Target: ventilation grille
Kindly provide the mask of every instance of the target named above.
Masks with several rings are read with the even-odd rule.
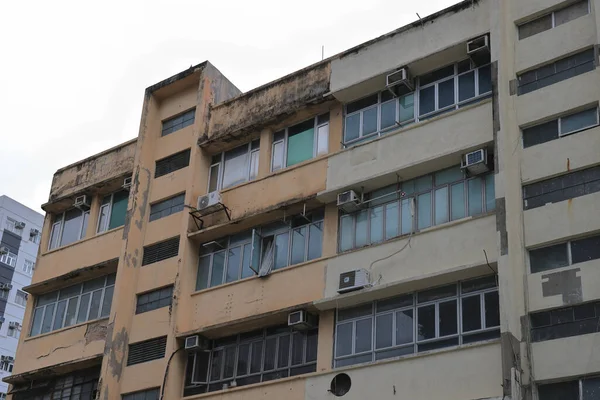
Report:
[[[177,153],[166,158],[156,161],[155,178],[165,175],[172,172],[186,167],[189,165],[190,155],[190,149],[189,149],[178,153]]]
[[[166,336],[128,345],[129,348],[127,364],[128,366],[146,362],[153,360],[162,358],[165,356],[167,337]]]
[[[144,251],[142,263],[142,266],[146,265],[167,259],[178,255],[178,250],[180,238],[179,236],[159,243],[144,247]]]

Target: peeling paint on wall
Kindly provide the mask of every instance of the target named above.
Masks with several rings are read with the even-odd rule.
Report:
[[[580,268],[579,268],[542,275],[542,293],[544,297],[561,295],[562,297],[563,304],[567,305],[579,303],[583,301],[582,284],[580,276],[576,276],[580,272]]]
[[[503,256],[508,254],[508,236],[506,222],[506,205],[505,198],[496,198],[496,228],[500,235],[500,255]]]

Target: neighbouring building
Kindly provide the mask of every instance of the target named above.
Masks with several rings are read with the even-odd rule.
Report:
[[[18,343],[22,328],[28,296],[27,292],[22,289],[30,284],[35,267],[44,219],[43,215],[29,208],[5,195],[0,195],[0,343],[0,377],[5,378],[12,373]],[[8,383],[0,382],[0,399],[5,399],[8,392]]]
[[[597,111],[600,98],[600,1],[514,0],[468,0],[243,94],[208,61],[146,88],[138,138],[56,171],[47,204],[39,260],[31,285],[13,375],[8,378],[13,399],[272,399],[305,400],[311,399],[584,400],[600,399],[600,130]]]

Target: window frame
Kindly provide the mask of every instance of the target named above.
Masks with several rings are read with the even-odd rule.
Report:
[[[62,238],[64,231],[64,222],[66,213],[77,208],[71,208],[64,211],[60,214],[54,216],[55,219],[51,226],[51,228],[48,246],[48,251],[56,249],[70,245],[85,238],[86,234],[87,224],[85,223],[86,215],[87,213],[88,222],[89,224],[90,213],[91,209],[85,211],[77,209],[81,212],[81,220],[80,224],[79,229],[78,239],[70,243],[65,244],[61,245]],[[55,228],[59,230],[56,237],[54,237]],[[61,220],[55,220],[59,216]]]
[[[21,306],[26,307],[28,298],[28,294],[25,292],[21,290],[17,289],[16,293],[15,294],[15,303]],[[18,301],[19,298],[20,296],[23,301],[22,302]]]
[[[277,131],[272,134],[273,142],[271,145],[271,156],[270,171],[275,172],[280,171],[285,169],[303,163],[301,162],[291,165],[287,165],[288,159],[289,129],[312,120],[314,121],[313,128],[313,150],[312,157],[304,162],[315,158],[320,155],[329,153],[329,137],[327,137],[327,151],[319,153],[319,134],[319,129],[325,126],[329,126],[330,120],[330,112],[328,111],[286,127],[286,128]],[[283,153],[279,160],[281,163],[281,168],[275,168],[275,146],[278,144],[283,144]],[[324,116],[327,115],[327,121],[319,123],[319,118]],[[275,136],[282,133],[284,134],[282,139],[275,140]]]
[[[255,176],[252,176],[252,158],[255,154],[258,158],[258,162],[260,163],[260,139],[256,139],[247,143],[222,152],[212,157],[211,164],[209,168],[207,187],[207,193],[209,193],[226,189],[257,179],[258,175],[258,167]],[[234,150],[246,146],[247,146],[247,160],[245,181],[233,184],[223,188],[223,181],[225,170],[225,154],[230,151]],[[217,187],[213,190],[211,190],[211,180],[213,172],[213,168],[217,168]],[[256,144],[256,148],[253,148],[253,144]],[[215,161],[218,157],[219,161]]]
[[[112,230],[120,228],[125,225],[122,225],[109,229],[110,221],[113,211],[114,203],[114,199],[115,195],[121,193],[128,191],[123,189],[103,196],[102,198],[100,206],[98,213],[96,233],[97,234],[103,233]],[[108,209],[104,223],[104,226],[101,226],[102,218],[101,219],[103,209]],[[103,204],[104,199],[110,196],[110,200],[106,203]]]
[[[162,121],[161,122],[161,137],[167,136],[178,131],[194,124],[195,122],[195,116],[196,106],[168,118]],[[179,118],[187,115],[188,114],[192,115],[192,119],[184,119],[179,123],[175,125],[169,127],[165,129],[164,125]],[[165,131],[171,129],[177,125],[181,126],[176,129],[172,130],[166,134]]]
[[[172,305],[173,293],[174,288],[173,284],[141,293],[136,294],[136,306],[135,315],[153,311],[162,308]],[[159,302],[162,300],[169,298],[169,304],[161,306],[160,305],[150,309],[145,309],[140,311],[140,306],[146,306],[155,302],[161,303]],[[140,297],[149,295],[158,291],[158,296],[159,296],[157,300],[150,301],[149,299],[144,303],[140,303]],[[164,289],[170,289],[170,295],[167,297],[160,297]]]
[[[22,236],[22,234],[23,228],[19,229],[16,225],[19,221],[7,216],[5,223],[5,229],[16,235],[21,236]]]
[[[172,215],[181,212],[185,207],[185,196],[186,192],[183,192],[167,198],[156,202],[150,205],[149,222],[152,222]],[[169,210],[169,214],[162,216],[162,215],[158,217],[153,219],[153,214],[157,214],[157,212],[152,213],[152,207],[154,207],[163,204],[167,202],[171,202],[168,208],[160,211],[158,213],[162,214],[163,211]],[[181,204],[177,204],[173,205],[172,202],[176,199],[180,198],[180,196],[182,200]],[[172,211],[174,209],[179,208],[180,206],[181,210]]]
[[[7,250],[9,251],[5,254],[0,255],[0,262],[1,262],[14,268],[15,268],[17,263],[18,257],[19,256],[11,251],[11,250]]]
[[[571,110],[561,115],[561,116],[527,125],[521,128],[521,137],[522,145],[524,149],[532,147],[549,142],[584,131],[600,126],[600,108],[597,104],[591,107],[587,107],[575,111]],[[556,121],[557,131],[557,137],[538,143],[527,145],[525,138],[528,130],[548,124]],[[581,128],[566,132],[563,132],[563,128],[562,123],[563,119],[582,114],[595,109],[596,121],[595,123]]]
[[[518,40],[524,40],[530,37],[535,36],[546,31],[554,29],[558,26],[564,25],[566,23],[570,22],[587,15],[591,14],[591,5],[589,0],[584,0],[580,1],[574,1],[564,6],[546,13],[539,15],[532,19],[517,24],[517,32]],[[574,5],[579,3],[579,2],[583,3],[584,1],[587,2],[588,7],[587,14],[578,17],[570,20],[562,24],[556,25],[556,13],[565,10]],[[551,15],[551,27],[542,31],[533,34],[525,37],[521,38],[520,28],[526,25],[531,23],[542,19]]]
[[[543,273],[554,270],[554,269],[571,267],[582,262],[573,263],[572,250],[572,246],[573,242],[578,242],[584,240],[596,238],[600,239],[600,234],[596,233],[597,234],[588,235],[568,240],[564,242],[556,243],[540,247],[531,248],[527,250],[528,255],[528,259],[529,269],[530,273]],[[540,269],[536,267],[536,271],[533,271],[531,261],[531,252],[541,250],[560,245],[564,245],[566,249],[566,255],[568,264],[564,266],[546,269]],[[600,259],[600,258],[594,258],[587,261],[589,261]]]
[[[32,260],[25,259],[22,267],[22,271],[26,274],[28,275],[32,275],[34,270],[35,270],[35,262],[31,261]]]

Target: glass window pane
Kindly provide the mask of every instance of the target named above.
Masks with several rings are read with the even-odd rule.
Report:
[[[417,302],[422,303],[442,299],[453,296],[456,296],[457,288],[455,284],[450,284],[452,285],[448,285],[431,289],[421,291],[417,293]]]
[[[225,251],[221,251],[213,254],[212,266],[212,270],[211,281],[210,285],[211,287],[219,285],[223,283],[223,276],[225,265]]]
[[[413,310],[413,309],[396,312],[396,345],[399,345],[413,342],[413,332],[414,327]]]
[[[436,337],[435,330],[435,304],[430,305],[421,307],[418,308],[418,340],[422,340],[431,339]]]
[[[306,362],[313,362],[317,360],[318,340],[318,331],[314,330],[307,334],[306,341]]]
[[[469,216],[476,215],[482,213],[482,200],[483,202],[482,195],[482,180],[479,178],[475,178],[468,181],[468,198],[469,204],[468,208],[469,212]]]
[[[239,346],[237,363],[236,376],[242,376],[248,373],[250,350],[250,344],[242,344]]]
[[[600,236],[595,236],[591,237],[577,240],[571,242],[572,262],[574,264],[578,263],[585,262],[592,260],[600,259]]]
[[[301,227],[293,230],[292,237],[292,244],[291,265],[297,264],[301,263],[305,261],[305,249],[307,237],[307,231],[306,227]]]
[[[430,190],[432,187],[432,175],[427,175],[419,178],[415,179],[415,191],[417,192],[421,192],[426,190]]]
[[[480,296],[478,295],[476,296],[466,297],[462,299],[462,332],[468,332],[481,329],[482,328],[481,313],[481,305]]]
[[[288,257],[289,237],[289,233],[283,233],[285,234],[280,234],[276,236],[275,241],[275,262],[274,269],[277,269],[285,267],[288,265]]]
[[[377,243],[383,241],[383,206],[378,206],[370,210],[370,225],[371,243]]]
[[[287,153],[287,166],[291,166],[310,159],[313,157],[314,145],[314,127],[294,134],[289,134],[288,138]]]
[[[113,197],[112,207],[109,225],[108,229],[113,229],[124,225],[128,202],[129,192],[125,191],[121,191],[114,194]]]
[[[381,105],[381,129],[385,129],[396,125],[396,101],[394,100],[388,102]]]
[[[494,176],[495,175],[491,174],[486,176],[485,181],[486,209],[487,213],[488,212],[495,210],[495,206],[496,202],[495,197],[495,183]]]
[[[234,374],[236,359],[236,346],[232,346],[225,349],[224,358],[224,366],[223,377],[224,379],[229,378],[233,378]]]
[[[89,221],[90,211],[88,211],[83,214],[83,220],[82,227],[80,233],[79,239],[81,239],[85,238]],[[120,225],[122,225],[125,223],[123,222],[124,223]]]
[[[362,136],[366,136],[377,131],[377,118],[378,120],[377,111],[377,107],[373,107],[373,108],[363,111]]]
[[[248,145],[242,145],[225,153],[224,158],[224,167],[222,187],[227,188],[246,181],[247,179],[249,163],[248,156]]]
[[[260,372],[262,364],[263,341],[253,342],[251,345],[251,358],[250,373]]]
[[[370,351],[372,347],[372,318],[356,321],[355,352],[358,353],[366,351]]]
[[[210,379],[211,381],[215,381],[221,379],[221,372],[223,361],[223,350],[217,350],[212,353],[214,354],[213,355],[211,365]]]
[[[419,114],[422,115],[426,114],[435,110],[435,85],[426,88],[419,91],[420,96],[419,97]]]
[[[79,240],[80,236],[81,226],[83,217],[81,211],[77,209],[72,209],[65,212],[65,217],[63,225],[63,230],[60,245],[61,247]]]
[[[272,167],[272,171],[276,171],[282,168],[283,168],[284,160],[283,162],[284,154],[284,144],[283,140],[278,142],[273,143]]]
[[[401,219],[401,233],[406,234],[410,233],[413,229],[413,215],[414,211],[413,208],[414,198],[408,198],[401,201],[402,212]]]
[[[587,0],[583,0],[585,1],[580,1],[565,8],[559,10],[554,13],[555,26],[558,26],[573,20],[580,17],[588,14],[589,10],[589,5]]]
[[[77,323],[79,323],[87,321],[88,315],[88,308],[90,300],[91,295],[92,294],[88,293],[81,296],[77,317]]]
[[[97,319],[99,316],[101,303],[102,290],[98,290],[94,292],[93,292],[92,296],[91,303],[88,320],[90,320]]]
[[[346,117],[345,124],[344,140],[347,142],[358,138],[360,133],[360,113],[359,113]]]
[[[106,205],[102,205],[99,214],[99,218],[98,227],[97,231],[98,233],[106,231],[108,228],[108,219],[110,204],[104,204]]]
[[[55,304],[50,304],[46,306],[45,312],[42,324],[41,332],[42,334],[48,332],[52,329],[52,325],[54,309],[56,304],[54,303]]]
[[[49,249],[53,249],[59,246],[59,239],[62,223],[60,222],[56,222],[58,223],[54,223],[52,227],[50,240]]]
[[[399,202],[393,202],[385,205],[385,240],[398,236],[399,224]]]
[[[105,317],[110,315],[114,286],[110,286],[105,289],[104,299],[103,300],[101,313],[101,317]]]
[[[376,317],[376,339],[375,348],[378,349],[392,346],[393,328],[393,323],[394,313],[389,313],[391,314],[381,315]]]
[[[470,72],[459,76],[459,101],[463,101],[475,97],[475,71]]]
[[[304,334],[297,332],[292,335],[292,356],[291,365],[297,365],[304,363]]]
[[[579,130],[589,127],[597,125],[598,114],[597,107],[592,109],[588,110],[564,117],[561,118],[561,134],[563,135]]]
[[[340,220],[340,251],[346,251],[353,248],[353,217],[350,215],[343,215]]]
[[[336,328],[336,357],[352,354],[352,344],[353,328],[353,324],[351,321],[350,323],[338,324]]]
[[[240,271],[241,259],[241,246],[230,248],[228,251],[227,263],[226,282],[232,282],[238,280]]]
[[[277,364],[277,368],[284,368],[289,366],[289,362],[290,340],[290,335],[286,335],[279,337],[278,357]]]
[[[250,277],[254,275],[254,273],[250,267],[252,262],[252,246],[251,244],[247,244],[243,246],[242,274],[242,278],[245,278]]]
[[[370,193],[369,198],[371,200],[369,204],[372,207],[383,204],[398,199],[397,187],[396,185],[392,185],[374,191]]]
[[[368,243],[367,231],[368,227],[368,216],[369,210],[363,210],[355,214],[356,222],[356,247],[366,246]]]
[[[447,169],[437,172],[434,177],[435,179],[435,185],[438,186],[454,182],[459,181],[463,179],[463,173],[459,166]]]
[[[41,330],[42,320],[43,315],[44,307],[40,307],[35,309],[32,323],[31,333],[31,337],[32,336],[40,334]]]
[[[210,255],[206,256],[200,257],[198,267],[196,286],[196,290],[204,289],[208,287],[208,279],[210,268]]]
[[[521,40],[539,33],[552,28],[552,14],[548,14],[547,16],[541,17],[536,19],[532,21],[519,26],[519,39]]]
[[[422,229],[431,226],[432,221],[431,214],[431,193],[424,193],[426,194],[419,195],[418,198],[417,208],[418,212],[418,229]]]
[[[264,370],[271,370],[275,368],[276,349],[277,343],[277,337],[273,338],[268,338],[266,341],[265,349]]]
[[[314,224],[310,225],[309,232],[308,260],[312,260],[321,257],[322,253],[323,231],[323,222],[319,222]]]
[[[52,329],[55,330],[62,328],[65,312],[66,312],[67,300],[63,300],[58,303],[54,320],[54,324]]]
[[[329,128],[329,124],[327,124],[318,127],[317,136],[317,155],[325,154],[328,153],[328,146]]]
[[[64,326],[66,327],[75,324],[76,320],[77,306],[78,298],[71,298],[68,302],[67,309]]]
[[[439,334],[441,336],[446,336],[458,333],[457,332],[457,300],[451,300],[439,304],[439,321],[440,319]]]
[[[485,94],[491,92],[492,88],[491,83],[491,70],[489,65],[479,68],[478,72],[479,76],[478,78],[479,88],[479,95]]]
[[[451,105],[455,103],[454,78],[438,84],[438,108],[440,109]]]
[[[218,190],[218,180],[219,176],[220,164],[215,165],[211,166],[209,174],[209,187],[208,191],[211,192]]]
[[[523,145],[525,148],[550,141],[558,138],[558,128],[558,120],[554,120],[539,125],[533,126],[529,128],[523,129]]]
[[[600,399],[600,378],[596,377],[597,378],[587,378],[582,381],[582,400],[591,400]]]
[[[449,210],[448,212],[449,207],[448,200],[448,187],[443,187],[435,191],[435,225],[440,224],[448,222],[449,215],[448,217]]]
[[[465,195],[465,186],[463,182],[451,186],[451,209],[452,207],[451,216],[452,220],[460,219],[465,217],[466,202]]]
[[[256,178],[258,176],[259,162],[259,151],[253,151],[250,156],[250,175],[249,177],[251,180]]]
[[[414,119],[414,93],[410,93],[400,98],[399,103],[400,114],[399,117],[399,122],[403,123],[404,122],[410,121]]]
[[[485,305],[485,310],[486,328],[495,327],[500,325],[499,302],[499,295],[497,291],[493,292],[485,293],[484,297]]]

